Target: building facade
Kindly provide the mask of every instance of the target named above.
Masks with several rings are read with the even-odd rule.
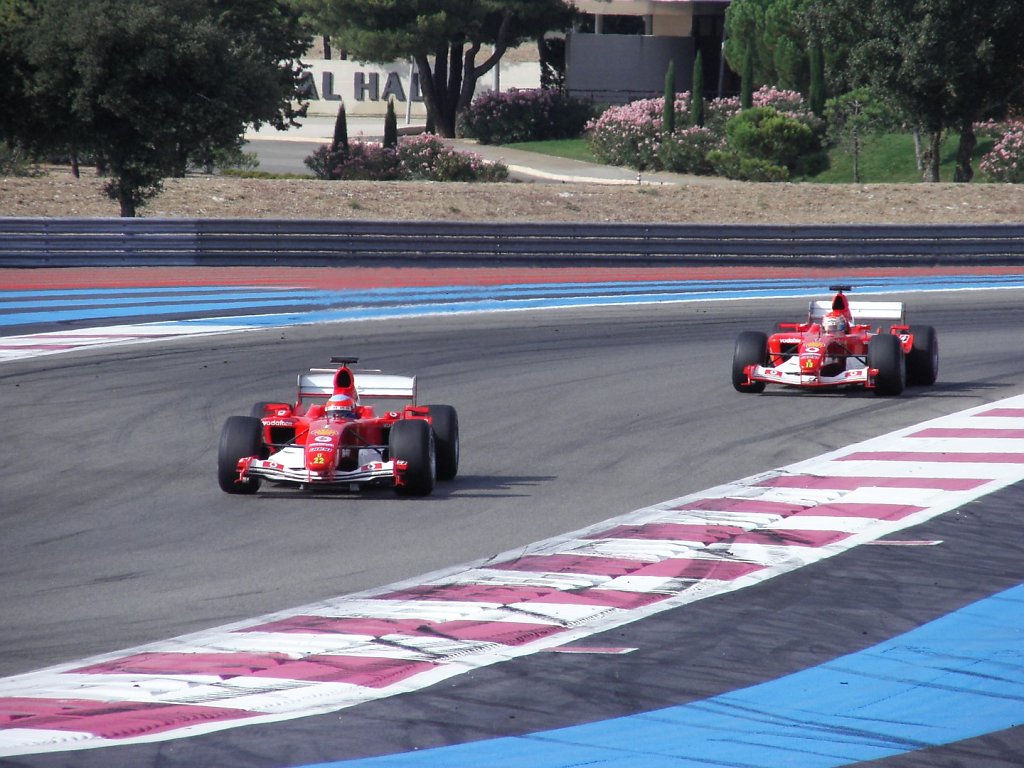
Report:
[[[598,103],[624,103],[636,99],[662,95],[669,62],[674,62],[677,91],[692,91],[693,66],[698,50],[702,55],[704,76],[703,89],[706,96],[731,95],[739,91],[739,77],[726,66],[723,55],[725,12],[730,0],[570,0],[584,14],[581,22],[566,38],[566,87],[573,96],[591,99]]]

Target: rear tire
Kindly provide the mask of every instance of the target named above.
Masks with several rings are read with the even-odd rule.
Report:
[[[218,469],[217,473],[219,486],[224,492],[232,494],[256,494],[261,484],[261,479],[257,477],[250,477],[238,483],[238,459],[260,455],[263,449],[261,421],[257,418],[241,416],[230,416],[224,424],[221,435],[218,452]]]
[[[457,475],[459,463],[459,425],[456,411],[451,405],[428,405],[434,436],[436,459],[436,479],[440,481],[447,481],[452,479]]]
[[[744,370],[749,365],[763,365],[767,363],[768,355],[768,339],[766,334],[761,332],[746,331],[739,333],[735,344],[732,368],[732,382],[736,391],[743,393],[761,393],[766,387],[765,382],[749,382]]]
[[[867,361],[868,367],[878,369],[878,374],[875,378],[874,394],[881,396],[893,396],[900,395],[906,386],[906,366],[903,352],[899,337],[891,334],[878,334],[869,340]]]
[[[906,359],[908,384],[928,386],[934,384],[937,378],[939,362],[939,351],[937,335],[933,327],[929,326],[917,326],[909,329],[913,339],[912,347]]]
[[[434,488],[436,472],[436,461],[433,429],[427,421],[419,419],[398,420],[391,428],[389,439],[389,456],[394,461],[403,461],[407,463],[407,468],[402,475],[403,484],[395,486],[395,493],[400,496],[425,496],[430,494]]]

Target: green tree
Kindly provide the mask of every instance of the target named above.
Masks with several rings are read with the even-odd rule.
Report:
[[[664,82],[662,131],[667,135],[671,135],[675,129],[675,103],[676,85],[674,61],[670,59],[666,72]]]
[[[808,12],[814,26],[822,31],[826,44],[849,47],[848,79],[867,85],[893,103],[927,134],[924,177],[926,181],[939,181],[940,144],[943,132],[952,129],[961,133],[956,180],[967,181],[972,177],[971,154],[975,141],[973,123],[987,118],[1002,116],[1011,104],[1020,104],[1024,90],[1024,4],[1018,0],[988,0],[984,3],[961,0],[834,0],[816,5]]]
[[[538,38],[547,31],[568,28],[575,13],[573,7],[563,0],[294,0],[323,32],[329,33],[354,59],[381,63],[412,59],[416,65],[429,122],[441,136],[454,137],[458,116],[471,104],[478,80],[497,64],[508,49]],[[478,64],[477,59],[486,45],[492,51]]]
[[[691,104],[691,124],[694,126],[704,126],[704,108],[703,81],[704,77],[702,52],[698,50],[695,59],[693,69],[693,80]]]
[[[726,11],[726,58],[735,71],[740,71],[749,50],[752,60],[753,76],[756,82],[773,84],[785,89],[807,92],[810,80],[810,63],[808,58],[809,38],[804,12],[806,7],[812,0],[732,0]]]
[[[824,112],[827,125],[827,139],[852,157],[852,182],[861,183],[860,162],[864,140],[869,137],[892,129],[897,121],[896,115],[886,104],[873,97],[868,88],[862,87],[828,100]]]
[[[283,130],[305,111],[293,105],[301,72],[299,57],[309,44],[295,12],[278,0],[223,0],[215,4],[201,0],[30,0],[31,13],[6,29],[2,54],[16,61],[19,111],[0,116],[0,130],[41,154],[82,150],[94,155],[110,177],[105,191],[119,203],[122,216],[135,216],[138,207],[160,191],[163,178],[183,174],[190,163],[207,165],[219,150],[239,149],[246,126],[268,123]]]

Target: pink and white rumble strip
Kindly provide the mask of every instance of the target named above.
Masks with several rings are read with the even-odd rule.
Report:
[[[561,645],[698,600],[754,584],[923,522],[1024,478],[1024,399],[1023,395],[927,422],[785,467],[652,506],[530,547],[397,584],[219,628],[0,680],[0,755],[28,754],[177,738],[248,724],[271,722],[329,712],[430,685],[473,669]]]
[[[104,348],[156,341],[165,341],[181,338],[241,332],[254,329],[250,326],[226,324],[199,324],[184,322],[160,322],[152,323],[119,325],[106,327],[76,329],[25,335],[0,336],[0,363],[20,360],[84,349]]]

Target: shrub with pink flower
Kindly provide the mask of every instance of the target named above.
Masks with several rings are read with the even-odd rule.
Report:
[[[458,129],[460,135],[476,139],[482,144],[500,144],[578,137],[593,114],[592,105],[556,89],[515,89],[504,92],[486,91],[477,96],[467,110],[460,115]]]
[[[665,135],[662,125],[663,98],[645,99],[610,108],[588,124],[592,152],[601,162],[647,170],[668,170],[691,173],[712,173],[713,169],[707,158],[710,152],[724,150],[727,122],[742,111],[739,97],[712,99],[706,104],[704,126],[700,129],[690,125],[690,92],[677,94],[675,107],[677,129],[671,137]],[[798,92],[763,86],[753,96],[754,107],[767,107],[806,126],[818,136],[824,124],[812,111]]]
[[[651,170],[660,168],[659,150],[663,135],[662,129],[664,98],[660,97],[634,101],[624,105],[610,107],[597,118],[587,124],[592,152],[601,161],[608,164]],[[674,105],[677,124],[682,126],[688,124],[690,96],[688,92],[676,94]]]
[[[724,136],[726,122],[742,110],[739,96],[715,98],[706,103],[704,125],[717,136]]]
[[[397,151],[401,163],[409,178],[436,181],[503,181],[508,179],[508,167],[502,163],[485,161],[476,153],[460,152],[445,144],[441,138],[431,134],[421,134],[400,139]]]
[[[823,127],[821,119],[814,115],[807,103],[799,92],[779,89],[774,86],[763,86],[752,94],[752,102],[754,107],[769,107],[782,114],[802,122],[815,132],[819,132]]]
[[[373,142],[350,141],[348,151],[332,151],[329,145],[323,145],[306,158],[306,164],[320,179],[369,180],[381,181],[402,180],[459,181],[505,181],[508,177],[508,167],[502,163],[485,162],[479,155],[457,151],[445,144],[443,140],[431,134],[400,138],[397,148],[387,148]]]
[[[983,156],[980,162],[980,170],[990,181],[1005,183],[1024,183],[1024,123],[1018,123],[1009,127],[988,153]]]

